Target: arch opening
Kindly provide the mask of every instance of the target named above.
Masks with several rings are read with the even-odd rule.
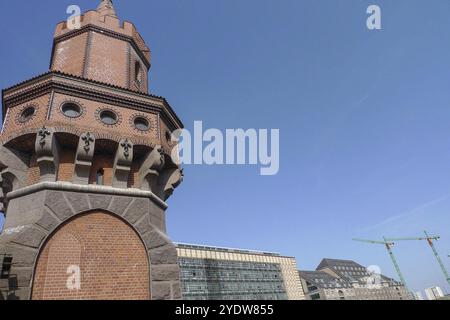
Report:
[[[149,264],[148,255],[141,239],[134,229],[119,217],[103,211],[94,211],[79,215],[64,224],[49,237],[41,249],[36,264],[31,299],[37,300],[148,300],[150,296]]]

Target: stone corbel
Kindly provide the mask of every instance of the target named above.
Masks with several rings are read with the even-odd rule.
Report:
[[[120,188],[128,188],[128,180],[131,169],[133,158],[133,143],[127,139],[122,139],[119,143],[115,158],[113,172],[113,187]]]
[[[160,192],[158,195],[161,199],[165,201],[172,195],[174,191],[182,182],[184,178],[184,174],[183,169],[179,168],[172,168],[164,170],[160,176],[159,182],[160,188]]]
[[[30,156],[22,153],[16,150],[12,150],[4,146],[0,146],[0,168],[2,179],[3,181],[8,183],[12,188],[12,190],[16,190],[25,187],[27,184],[27,175],[29,167],[28,164],[30,160]]]
[[[10,149],[4,146],[0,146],[0,211],[6,212],[7,206],[7,201],[6,197],[8,193],[26,186],[27,184],[27,175],[29,167],[28,164],[30,160],[30,156],[16,150]]]
[[[90,172],[95,149],[95,137],[92,133],[88,132],[81,135],[79,141],[77,149],[74,174],[73,181],[74,184],[89,185],[89,180]]]
[[[165,165],[165,157],[161,146],[156,146],[149,154],[147,158],[143,163],[140,168],[139,172],[140,186],[142,190],[151,191],[157,195],[157,190],[160,173]]]
[[[49,181],[55,181],[57,180],[59,165],[59,145],[56,139],[53,129],[44,127],[38,131],[38,132],[35,144],[35,150],[37,158],[37,162],[40,170],[40,182]]]

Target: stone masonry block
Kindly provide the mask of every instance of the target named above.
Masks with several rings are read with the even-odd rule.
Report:
[[[181,287],[179,282],[175,282],[177,283],[172,284],[172,299],[175,300],[181,300],[182,298],[182,294]]]
[[[13,242],[17,244],[22,245],[29,247],[35,248],[39,248],[44,239],[46,238],[47,234],[37,228],[28,226],[15,236]]]
[[[149,200],[144,198],[136,198],[128,209],[124,216],[124,217],[129,223],[134,224],[144,216],[142,215],[148,214],[149,208]]]
[[[54,216],[50,213],[48,208],[43,208],[40,214],[40,218],[34,223],[37,225],[49,231],[53,230],[58,226],[59,222]]]
[[[178,262],[178,257],[177,252],[174,246],[170,244],[168,244],[162,247],[150,250],[150,260],[152,265],[171,264],[177,264]]]
[[[170,300],[171,298],[171,286],[170,282],[153,282],[152,285],[152,291],[151,289],[152,295],[152,300]]]
[[[153,266],[152,269],[152,281],[179,281],[180,277],[180,270],[178,266],[179,265],[159,265],[157,266]]]
[[[78,193],[68,192],[66,193],[65,194],[67,199],[70,203],[72,207],[75,211],[76,213],[80,213],[88,211],[90,208],[88,198],[86,194]]]
[[[92,209],[102,209],[107,210],[112,199],[112,196],[108,195],[96,195],[90,194],[89,197],[89,199]]]
[[[116,196],[112,198],[112,203],[110,204],[109,211],[113,212],[119,215],[123,215],[125,212],[125,211],[130,204],[133,200],[133,198],[129,197],[124,197]]]
[[[142,236],[144,242],[149,250],[157,248],[159,248],[166,245],[170,242],[169,238],[165,234],[158,230],[153,230],[153,231],[146,233]]]
[[[143,218],[138,222],[134,225],[137,231],[142,235],[148,232],[153,229],[152,224],[151,226],[150,218],[148,214],[145,214]]]
[[[51,209],[55,215],[63,221],[69,218],[74,214],[68,203],[65,198],[63,192],[53,191],[49,191],[47,194],[46,203],[47,207]]]
[[[16,246],[7,246],[3,247],[1,244],[0,255],[6,254],[13,256],[13,263],[15,267],[34,267],[34,264],[38,251],[33,249]]]

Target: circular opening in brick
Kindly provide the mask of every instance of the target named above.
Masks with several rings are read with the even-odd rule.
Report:
[[[65,116],[71,118],[76,118],[81,116],[82,112],[81,107],[78,105],[74,103],[65,103],[61,108],[62,111]]]
[[[100,113],[100,119],[104,124],[109,125],[113,125],[117,123],[118,121],[118,117],[116,113],[110,110],[105,110]]]
[[[148,120],[142,117],[137,117],[136,119],[135,117],[134,124],[135,128],[141,131],[148,131],[150,128],[150,124]]]
[[[31,106],[26,108],[22,111],[22,112],[20,116],[19,121],[23,123],[29,121],[34,115],[36,111],[35,107]]]

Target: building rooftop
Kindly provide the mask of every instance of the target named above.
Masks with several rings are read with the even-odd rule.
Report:
[[[237,253],[244,254],[268,255],[273,256],[282,256],[278,253],[270,252],[259,251],[255,250],[242,249],[232,248],[220,247],[201,245],[191,244],[179,243],[175,243],[176,248],[184,249],[203,250],[221,252]]]
[[[345,284],[344,286],[350,286],[353,284],[366,284],[371,274],[367,268],[352,260],[348,260],[325,258],[321,262],[316,269],[316,271],[300,271],[299,273],[301,277],[317,286],[318,282],[312,282],[308,279],[319,280],[320,284],[324,285],[327,287],[333,287],[335,284],[335,278],[340,279],[340,285]],[[380,276],[382,282],[387,282],[391,285],[399,286],[403,284],[393,279],[385,276],[381,274]],[[336,277],[332,276],[329,272],[336,274]],[[326,270],[330,270],[327,273]]]
[[[345,281],[339,278],[322,271],[299,271],[300,277],[305,280],[311,285],[313,285],[319,288],[341,288],[346,286]]]
[[[318,270],[329,267],[331,268],[336,267],[341,267],[358,268],[362,268],[366,269],[366,268],[352,260],[346,260],[336,259],[324,258],[316,269],[317,270]]]

